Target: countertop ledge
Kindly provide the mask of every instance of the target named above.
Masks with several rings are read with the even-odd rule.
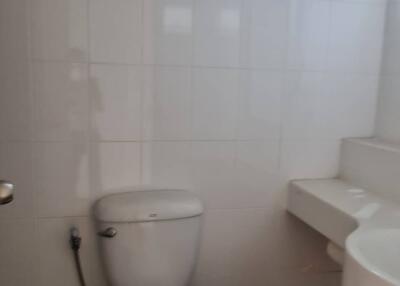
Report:
[[[340,179],[309,179],[307,180],[295,180],[290,183],[288,202],[288,211],[293,214],[343,248],[365,266],[371,268],[371,265],[360,257],[358,250],[353,247],[353,242],[369,231],[377,229],[400,229],[400,204],[385,198],[381,197],[370,191],[360,188]],[[400,281],[391,277],[385,277],[399,285]]]

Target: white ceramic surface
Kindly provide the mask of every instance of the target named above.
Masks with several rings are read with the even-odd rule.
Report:
[[[377,71],[380,67],[382,51],[386,5],[385,1],[377,1],[368,5],[362,5],[361,7],[357,1],[333,1],[331,4],[331,14],[332,28],[330,37],[329,50],[330,57],[328,63],[329,69],[335,71],[356,71],[378,75]],[[350,40],[353,44],[349,45]]]
[[[376,135],[390,141],[400,143],[400,128],[398,123],[400,119],[400,114],[396,108],[400,103],[400,98],[399,94],[400,88],[399,84],[400,82],[400,57],[398,51],[400,47],[400,36],[399,32],[400,20],[400,2],[395,0],[387,0],[387,8],[384,45],[382,54],[383,54],[381,71],[381,82],[379,96],[379,101],[376,119]]]
[[[189,140],[192,136],[193,116],[193,96],[191,95],[192,87],[192,69],[184,67],[150,67],[145,69],[145,80],[143,104],[143,137],[147,140]]]
[[[318,70],[323,70],[326,68],[328,59],[328,52],[329,34],[325,32],[330,23],[331,4],[330,1],[308,0],[304,0],[300,2],[296,0],[292,0],[292,8],[290,11],[290,15],[289,30],[290,36],[288,44],[288,65],[292,68],[297,69]]]
[[[89,0],[90,4],[89,7],[90,61],[98,63],[105,63],[138,64],[142,63],[143,7],[143,1],[137,0],[116,0],[111,2],[107,0]]]
[[[31,47],[32,57],[38,60],[55,60],[78,61],[88,61],[88,27],[87,16],[88,0],[40,0],[35,2],[31,7],[31,20],[30,24],[32,36],[32,42]]]
[[[359,285],[368,286],[391,286],[400,285],[400,228],[373,228],[355,232],[348,238],[346,248],[348,252],[345,266],[343,286]]]
[[[204,211],[203,204],[193,193],[183,190],[157,189],[142,189],[142,190],[119,193],[106,196],[97,201],[95,206],[94,215],[97,220],[102,222],[119,223],[127,223],[150,222],[173,220],[195,217],[201,215]]]
[[[111,238],[100,236],[101,253],[109,281],[114,286],[129,286],[133,285],[142,286],[153,284],[171,286],[186,286],[191,278],[196,262],[203,209],[202,203],[193,193],[183,190],[143,190],[116,194],[105,197],[96,202],[94,215],[97,222],[98,230],[102,232],[111,227],[116,230],[116,235]]]
[[[372,192],[357,187],[339,179],[327,179],[325,180],[314,180],[294,181],[291,186],[288,209],[305,222],[326,236],[332,241],[346,250],[346,256],[344,266],[343,281],[342,286],[391,286],[400,285],[399,267],[400,255],[400,224],[398,220],[400,213],[400,207],[395,203],[384,199]]]
[[[89,90],[90,94],[91,126],[91,139],[95,141],[139,141],[142,136],[142,113],[141,102],[142,104],[143,79],[142,68],[131,66],[103,65],[93,64],[90,70],[90,86]]]
[[[37,141],[82,141],[87,139],[88,131],[88,108],[89,104],[88,91],[89,84],[88,79],[88,70],[87,65],[79,63],[49,62],[35,62],[32,66],[32,91],[33,95],[32,112],[32,138]]]
[[[400,146],[388,143],[379,139],[369,138],[365,139],[345,139],[342,144],[340,170],[340,177],[356,185],[373,191],[385,198],[399,202],[400,198],[398,190],[400,173]]]
[[[192,138],[196,140],[232,140],[235,136],[235,131],[238,105],[239,87],[239,73],[237,70],[225,69],[195,69],[193,73],[193,133]]]
[[[240,40],[241,30],[243,18],[240,0],[203,0],[201,1],[196,1],[196,9],[194,15],[194,64],[200,66],[239,67]]]
[[[179,65],[189,66],[192,62],[193,54],[194,16],[194,0],[149,0],[144,2],[144,36],[143,59],[146,64]]]

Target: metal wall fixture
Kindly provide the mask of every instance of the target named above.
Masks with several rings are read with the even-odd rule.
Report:
[[[0,180],[0,205],[4,205],[12,202],[14,197],[14,191],[15,187],[13,183],[9,181],[5,180]]]
[[[98,233],[99,236],[108,238],[112,238],[116,236],[117,234],[117,230],[115,228],[111,227],[108,228]]]

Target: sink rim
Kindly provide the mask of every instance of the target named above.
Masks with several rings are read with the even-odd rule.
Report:
[[[358,263],[366,270],[386,281],[395,285],[400,285],[400,275],[398,278],[390,274],[381,267],[380,267],[364,255],[361,250],[359,246],[357,245],[359,241],[365,238],[366,236],[371,235],[385,231],[394,232],[398,233],[400,236],[400,228],[392,227],[379,227],[377,226],[364,229],[360,228],[353,232],[346,240],[346,252]]]

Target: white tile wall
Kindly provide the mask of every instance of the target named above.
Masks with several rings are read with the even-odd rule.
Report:
[[[30,133],[30,106],[29,83],[29,67],[27,59],[29,53],[28,36],[27,26],[29,21],[28,14],[28,6],[25,0],[8,0],[0,2],[0,60],[2,68],[0,68],[0,85],[1,89],[0,104],[2,107],[7,106],[0,113],[0,131],[1,129],[0,141],[11,140],[25,140],[29,139]]]
[[[142,98],[142,69],[134,66],[118,65],[99,65],[95,64],[91,65],[89,85],[90,91],[91,137],[92,140],[110,141],[139,141],[141,137],[142,110],[141,106]]]
[[[337,270],[337,266],[332,263],[323,253],[326,247],[325,241],[321,239],[320,235],[306,227],[300,222],[292,217],[288,217],[283,211],[263,209],[250,209],[240,210],[231,209],[227,210],[212,210],[205,214],[202,242],[200,249],[199,265],[195,274],[195,279],[193,285],[238,285],[316,285],[340,285],[340,275],[329,276],[325,273]],[[317,274],[322,271],[325,275]],[[307,274],[305,267],[309,269]]]
[[[89,7],[90,59],[94,62],[99,62],[133,64],[140,64],[142,61],[142,39],[143,15],[142,11],[143,1],[139,0],[116,0],[112,1],[106,0],[89,0]]]
[[[398,144],[390,144],[378,139],[348,139],[343,141],[341,150],[340,171],[340,177],[360,187],[373,191],[390,200],[399,201],[398,189],[400,173],[400,160]]]
[[[31,46],[32,48],[32,57],[41,60],[55,60],[78,61],[85,61],[88,57],[88,45],[87,0],[37,0],[31,7],[31,24],[30,24],[32,36]]]
[[[262,209],[249,209],[245,210],[214,210],[207,213],[204,219],[202,242],[200,250],[199,264],[195,276],[195,283],[192,285],[207,285],[214,286],[223,284],[230,285],[272,285],[273,277],[269,274],[273,267],[270,258],[273,254],[273,238],[267,231],[271,228],[272,220],[268,210]]]
[[[115,192],[126,187],[140,185],[141,181],[141,149],[139,143],[131,142],[103,142],[101,143],[94,143],[90,145],[90,170],[93,195],[92,199],[97,199],[101,196]]]
[[[0,37],[2,44],[0,47],[0,57],[3,63],[11,63],[8,61],[13,61],[14,63],[26,60],[29,48],[28,41],[28,35],[27,26],[29,22],[29,12],[27,0],[17,0],[13,1],[9,0],[1,1],[1,8],[0,12],[1,20]],[[6,68],[1,70],[2,74],[7,75],[6,71],[14,67],[11,65]]]
[[[283,72],[264,70],[241,70],[239,77],[239,89],[236,126],[236,138],[240,140],[249,140],[272,139],[279,138],[282,119],[282,105],[285,94],[285,76]]]
[[[193,125],[192,129],[193,133],[193,139],[204,140],[233,140],[235,136],[236,116],[238,107],[239,87],[239,71],[230,69],[222,69],[196,68],[193,72]]]
[[[86,64],[76,63],[54,62],[34,62],[32,65],[32,93],[33,97],[32,110],[32,139],[40,141],[80,141],[85,140],[88,134],[88,69]]]
[[[284,212],[285,187],[288,179],[336,175],[340,138],[350,136],[370,136],[373,131],[383,32],[385,1],[325,0],[1,0],[0,6],[0,50],[0,104],[9,107],[0,113],[0,176],[14,180],[17,186],[16,202],[0,209],[1,227],[10,230],[0,245],[0,284],[15,286],[27,285],[78,285],[67,240],[69,226],[79,225],[84,239],[82,253],[84,269],[89,286],[101,286],[105,283],[96,248],[95,232],[89,215],[92,203],[101,196],[145,184],[194,190],[204,201],[207,207],[198,267],[192,284],[197,286],[288,285],[339,285],[339,275],[327,274],[336,269],[325,255],[325,240]],[[396,80],[388,78],[387,92],[395,94]],[[394,116],[386,116],[387,123],[398,119]]]
[[[380,65],[383,41],[383,35],[385,19],[385,2],[381,1],[376,3],[367,3],[347,1],[333,1],[331,9],[331,26],[329,46],[329,69],[336,71],[347,71],[376,74],[380,70]]]
[[[203,0],[195,2],[194,21],[194,64],[201,66],[237,67],[239,64],[240,42],[242,17],[240,0]]]
[[[392,75],[385,75],[381,77],[380,83],[380,87],[379,100],[376,124],[376,132],[378,136],[386,140],[396,142],[400,142],[400,126],[398,123],[400,119],[400,112],[399,114],[398,109],[400,102],[400,98],[399,94],[400,88],[400,74],[394,74]]]
[[[0,172],[2,177],[15,182],[18,182],[18,191],[15,195],[15,201],[11,204],[5,205],[0,210],[0,218],[30,218],[35,215],[34,208],[34,194],[32,190],[33,179],[32,174],[32,147],[30,143],[26,142],[5,142],[0,144]]]
[[[165,186],[169,188],[188,189],[193,189],[192,174],[191,168],[192,160],[192,143],[183,141],[177,142],[167,142],[147,142],[143,144],[143,183],[147,185]]]
[[[328,72],[329,73],[313,72],[292,72],[288,74],[287,83],[288,91],[284,110],[286,119],[283,124],[283,139],[290,139],[303,138],[336,139],[350,137],[367,137],[372,135],[373,131],[376,108],[379,79],[378,75],[343,74]]]
[[[32,144],[32,173],[33,177],[31,189],[35,194],[35,199],[36,215],[40,217],[48,217],[71,216],[85,215],[89,214],[90,200],[89,169],[89,162],[88,145],[85,143],[62,143],[45,142]]]
[[[380,79],[379,100],[376,121],[376,134],[385,140],[400,143],[400,128],[398,123],[400,119],[398,108],[400,101],[400,88],[399,84],[400,72],[400,58],[398,52],[400,45],[400,5],[399,1],[392,0],[388,0],[385,34],[382,65],[381,67],[382,73]]]
[[[186,66],[191,65],[193,57],[194,11],[194,0],[146,0],[144,3],[144,12],[143,57],[144,63],[150,64],[173,65],[182,65]]]
[[[301,0],[303,1],[292,0],[290,9],[289,26],[288,57],[288,67],[294,69],[317,70],[325,70],[327,66],[328,54],[329,32],[329,28],[331,21],[331,1],[311,0]]]
[[[338,140],[321,140],[317,139],[311,140],[304,140],[298,139],[296,140],[284,140],[281,148],[282,168],[286,177],[290,179],[313,178],[326,178],[335,177],[337,173],[339,163],[340,141]]]
[[[387,0],[387,10],[386,19],[385,34],[383,54],[382,65],[382,74],[387,75],[396,73],[400,73],[400,58],[397,52],[400,47],[400,36],[399,32],[400,22],[400,3],[395,0]]]
[[[148,140],[152,139],[157,140],[188,140],[192,138],[193,107],[192,84],[192,72],[190,68],[176,67],[148,67],[145,72],[145,81],[143,105],[143,124],[144,138]]]
[[[241,60],[244,67],[275,69],[281,69],[286,66],[288,45],[288,26],[289,24],[288,17],[290,5],[290,0],[249,0],[243,7],[243,14],[249,18],[243,20],[242,51]]]
[[[7,231],[2,232],[2,238],[0,242],[0,251],[4,257],[0,261],[0,283],[3,285],[17,286],[24,285],[35,285],[37,269],[36,252],[36,247],[34,246],[36,234],[35,219],[24,219],[20,220],[4,220],[0,221],[0,228]]]
[[[37,270],[37,285],[54,285],[61,286],[80,285],[77,277],[74,259],[70,249],[69,242],[63,238],[68,237],[70,227],[78,227],[82,238],[81,253],[81,260],[82,266],[85,270],[86,280],[89,285],[104,286],[106,285],[99,257],[95,228],[90,218],[51,218],[39,220],[36,227],[37,237],[35,246],[39,258],[35,261]],[[60,273],[64,274],[60,280]]]
[[[0,128],[1,130],[0,141],[14,140],[19,141],[24,141],[29,140],[32,126],[31,121],[31,99],[29,85],[29,66],[25,58],[15,59],[17,56],[10,57],[3,52],[4,57],[1,55],[1,61],[7,68],[0,69],[0,84],[1,88],[0,105],[4,107],[2,112],[0,114]],[[9,39],[4,40],[0,40],[3,43],[9,41]],[[11,49],[9,54],[12,54]]]

